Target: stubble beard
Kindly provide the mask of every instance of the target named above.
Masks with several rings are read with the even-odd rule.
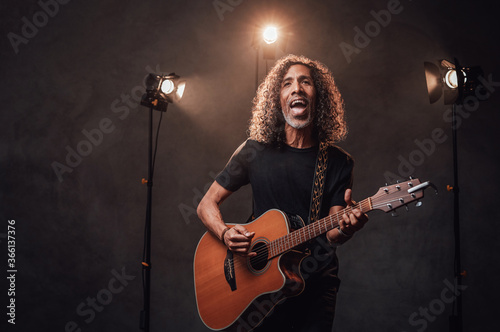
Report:
[[[312,111],[309,110],[308,115],[306,120],[299,120],[295,119],[290,113],[292,112],[285,113],[284,111],[283,114],[284,118],[287,124],[291,126],[292,128],[297,129],[302,129],[307,127],[312,123],[313,119],[312,115]]]

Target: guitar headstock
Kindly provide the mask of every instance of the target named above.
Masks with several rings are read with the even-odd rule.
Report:
[[[423,183],[421,183],[419,179],[412,179],[395,184],[386,186],[380,188],[375,195],[371,197],[372,207],[374,209],[378,209],[387,212],[389,212],[406,205],[412,202],[417,201],[422,198],[424,189],[430,186],[435,188],[433,184],[428,181]]]

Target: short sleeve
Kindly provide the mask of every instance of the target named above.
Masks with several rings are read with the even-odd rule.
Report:
[[[248,140],[241,144],[238,148],[233,154],[223,170],[219,173],[214,180],[224,188],[232,192],[236,191],[243,186],[249,183],[249,163],[246,150],[248,149]]]

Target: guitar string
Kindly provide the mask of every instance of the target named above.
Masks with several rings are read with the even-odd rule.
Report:
[[[365,211],[369,210],[369,203],[367,199],[354,205],[347,207],[316,222],[308,225],[293,232],[276,239],[268,243],[263,247],[253,251],[257,253],[257,255],[254,259],[250,259],[251,263],[255,264],[260,264],[296,247],[301,244],[306,242],[338,226],[338,221],[333,219],[339,219],[344,213],[349,212],[356,208],[360,208]],[[247,265],[249,259],[242,257],[246,259],[237,261],[238,265]],[[267,250],[268,255],[264,255]],[[314,236],[310,236],[312,232]],[[306,239],[308,240],[302,240],[302,238]],[[301,235],[300,233],[306,233]]]
[[[371,210],[370,207],[369,199],[366,199],[354,205],[349,206],[314,223],[306,226],[291,233],[287,234],[268,243],[263,247],[251,252],[256,252],[257,256],[253,260],[242,257],[246,259],[236,261],[239,265],[248,265],[248,260],[255,265],[267,261],[308,241],[338,226],[338,221],[333,219],[339,219],[341,214],[352,212],[353,209],[358,208],[362,211],[368,212],[376,208],[386,206],[391,203],[399,202],[399,198],[387,200],[373,204]],[[375,201],[381,197],[390,194],[388,193],[379,193],[370,198]],[[402,204],[406,204],[416,199],[412,197],[412,200]],[[315,235],[311,237],[311,231]],[[308,234],[300,234],[302,233],[310,233]],[[306,239],[308,240],[302,240],[302,238]],[[263,255],[267,252],[267,255]]]
[[[338,226],[338,221],[333,219],[339,219],[344,213],[352,211],[352,209],[359,208],[363,211],[367,211],[370,210],[368,199],[366,199],[352,206],[347,207],[316,222],[272,241],[262,248],[251,251],[257,253],[257,257],[250,261],[254,264],[258,264],[275,257],[282,253],[292,249],[297,246],[310,240]],[[268,255],[264,255],[267,250]]]
[[[310,233],[313,232],[314,234],[313,238],[318,236],[328,231],[328,228],[332,229],[338,226],[338,221],[332,219],[333,217],[340,218],[339,215],[355,208],[366,206],[368,202],[363,201],[355,205],[344,209],[334,214],[328,216],[322,219],[317,223],[311,224],[298,230],[299,232],[295,231],[275,240],[256,250],[252,251],[257,253],[256,258],[250,259],[251,263],[255,264],[260,264],[273,258],[307,241],[308,240],[302,241],[302,237],[307,238],[306,234],[301,235],[300,232],[305,233],[306,230],[309,230],[309,237],[311,237]],[[388,200],[382,203],[379,203],[373,206],[384,206],[389,203],[398,201],[398,199],[394,199],[392,200]],[[248,259],[244,259],[243,261],[238,261],[239,265],[248,265]],[[272,253],[273,249],[278,250],[275,254]],[[263,255],[267,251],[269,255]],[[277,245],[273,248],[273,243]],[[322,230],[324,226],[325,231]],[[297,242],[299,244],[293,244]],[[326,224],[328,223],[332,226]]]

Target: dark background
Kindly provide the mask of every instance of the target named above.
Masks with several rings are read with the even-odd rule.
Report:
[[[192,278],[193,254],[204,228],[193,212],[200,198],[236,147],[244,140],[255,89],[255,51],[251,44],[255,31],[266,22],[273,22],[290,34],[284,50],[277,50],[277,57],[291,52],[322,61],[333,71],[346,103],[349,137],[339,144],[356,159],[354,193],[356,200],[371,196],[391,177],[404,177],[410,173],[439,186],[439,196],[428,190],[421,208],[400,209],[398,218],[375,211],[365,229],[339,249],[341,285],[334,331],[447,331],[451,304],[443,303],[441,295],[453,278],[453,196],[445,187],[453,182],[450,108],[441,101],[429,105],[422,62],[458,58],[463,65],[480,65],[489,81],[500,82],[498,13],[493,2],[402,0],[388,23],[377,31],[372,11],[387,10],[389,1],[265,1],[261,0],[177,1],[73,1],[48,8],[50,15],[40,13],[43,9],[39,2],[6,0],[1,3],[1,52],[1,218],[0,222],[1,272],[1,325],[13,331],[66,331],[77,325],[83,331],[138,331],[139,313],[142,308],[141,266],[146,194],[141,178],[147,176],[147,136],[148,110],[137,102],[143,91],[143,78],[150,72],[179,74],[188,81],[184,98],[164,115],[159,138],[153,194],[152,279],[152,331],[206,331],[197,313]],[[463,292],[465,331],[495,331],[498,305],[499,215],[497,211],[499,119],[500,84],[492,83],[490,98],[459,114],[459,164],[461,191],[462,263],[467,275]],[[16,252],[16,325],[7,324],[7,220],[15,220]],[[223,205],[226,222],[243,222],[250,212],[250,190],[244,188]],[[370,42],[346,58],[340,46],[342,42],[355,46],[356,27],[364,31],[367,24],[372,27]],[[86,301],[97,296],[107,304],[91,311]],[[259,58],[259,81],[273,63]],[[15,47],[9,40],[9,32],[25,39]],[[439,142],[430,143],[433,131],[442,129]],[[35,32],[23,26],[35,20],[39,26]],[[124,273],[129,279],[120,284],[114,275]],[[68,156],[79,148],[85,157]],[[420,310],[429,311],[428,318],[421,317]],[[84,133],[94,133],[92,144]],[[107,131],[100,136],[95,128]],[[155,128],[160,114],[155,112]]]

